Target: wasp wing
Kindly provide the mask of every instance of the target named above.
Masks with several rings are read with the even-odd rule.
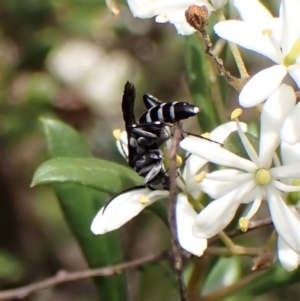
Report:
[[[129,82],[128,81],[125,85],[123,95],[122,102],[122,106],[123,118],[125,123],[125,127],[127,131],[132,125],[136,123],[135,119],[134,110],[135,97],[136,95],[135,89],[133,84]]]
[[[134,168],[135,163],[136,151],[136,146],[132,144],[137,142],[132,131],[132,126],[136,123],[135,119],[134,110],[134,106],[136,94],[134,85],[130,82],[126,82],[124,89],[122,101],[122,107],[123,117],[127,134],[128,140],[128,163],[130,167]]]

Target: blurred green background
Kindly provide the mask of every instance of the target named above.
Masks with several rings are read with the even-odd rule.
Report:
[[[52,117],[60,119],[82,132],[95,156],[118,162],[125,163],[116,150],[112,130],[123,127],[120,103],[124,84],[127,80],[134,82],[138,93],[137,115],[143,112],[141,98],[142,93],[150,93],[164,100],[192,100],[187,84],[185,70],[185,37],[179,36],[171,24],[157,24],[152,20],[135,20],[125,4],[120,3],[121,13],[115,18],[101,0],[1,0],[0,5],[0,234],[0,290],[8,289],[46,278],[62,269],[76,271],[88,268],[81,253],[61,214],[55,195],[50,187],[29,188],[34,171],[46,158],[46,143],[39,117]],[[127,261],[169,247],[169,234],[163,223],[150,213],[144,212],[121,229],[122,241]],[[179,300],[175,286],[171,283],[165,266],[157,264],[147,267],[142,271],[135,271],[128,274],[130,296],[131,300]],[[91,280],[85,280],[48,289],[33,295],[24,300],[98,300]],[[296,290],[288,289],[255,299],[263,301],[272,300],[298,300]],[[232,101],[228,102],[226,117],[237,104],[236,96],[230,88],[226,87]],[[191,121],[185,127],[199,133],[196,121]],[[262,65],[259,58],[255,63]]]

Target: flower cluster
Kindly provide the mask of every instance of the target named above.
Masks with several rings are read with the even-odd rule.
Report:
[[[278,17],[274,17],[258,0],[233,0],[233,4],[243,20],[233,20],[221,21],[213,27],[219,37],[256,52],[270,59],[275,65],[258,72],[244,86],[239,96],[240,105],[246,108],[260,105],[260,128],[257,148],[248,138],[246,125],[239,121],[242,112],[241,108],[233,112],[232,121],[216,128],[211,134],[211,140],[223,142],[233,130],[237,132],[246,157],[231,151],[215,143],[190,135],[180,142],[180,147],[188,153],[184,168],[176,180],[180,191],[177,200],[177,208],[178,235],[181,246],[188,251],[198,256],[202,255],[207,246],[207,239],[216,235],[230,224],[241,204],[248,204],[248,211],[240,218],[240,226],[243,231],[247,231],[250,220],[259,209],[262,202],[266,200],[274,226],[278,236],[278,257],[283,267],[288,270],[294,270],[300,263],[300,207],[299,203],[300,187],[300,103],[296,101],[298,93],[293,86],[282,83],[287,74],[295,83],[294,87],[300,88],[300,0],[282,0]],[[118,195],[104,210],[103,207],[93,221],[92,230],[95,234],[102,234],[118,228],[155,201],[168,196],[168,191],[152,191],[147,188],[140,188]],[[195,30],[185,21],[184,12],[191,5],[205,5],[209,12],[222,8],[227,1],[209,1],[127,0],[130,8],[135,16],[142,18],[156,17],[156,22],[169,22],[174,24],[180,34],[191,34]],[[191,198],[197,201],[202,193],[206,193],[212,200],[208,205],[197,212],[190,202]],[[123,132],[117,143],[119,149],[123,153],[127,153],[127,135]],[[207,162],[219,165],[220,169],[209,172]]]
[[[227,2],[227,0],[210,0],[212,1],[204,0],[127,0],[128,4],[134,16],[140,18],[151,18],[156,16],[156,22],[160,23],[164,23],[169,22],[175,26],[179,34],[185,35],[189,35],[195,32],[195,29],[190,26],[186,20],[185,16],[185,12],[189,6],[193,5],[202,6],[206,6],[209,12],[216,10],[224,6]]]
[[[202,181],[207,160],[203,159],[198,156],[190,154],[185,161],[184,167],[177,179],[178,186],[181,191],[178,195],[176,209],[176,214],[179,242],[184,249],[197,256],[201,256],[208,245],[206,238],[199,238],[195,236],[192,230],[197,213],[188,200],[189,194],[196,198],[200,197],[202,187],[209,186],[206,182],[206,180]],[[138,187],[135,189],[121,193],[111,200],[111,202],[100,210],[92,222],[91,229],[94,234],[103,234],[116,229],[120,227],[139,213],[145,208],[158,200],[165,198],[169,196],[169,192],[165,190],[151,190],[145,187]],[[215,129],[211,134],[211,139],[223,142],[232,131],[236,130],[236,126],[234,122],[230,122]],[[121,134],[114,132],[117,139],[117,147],[122,155],[125,157],[128,155],[127,134],[124,130]],[[242,124],[243,129],[246,129],[245,124]]]
[[[236,120],[239,136],[249,158],[245,159],[223,148],[216,148],[215,145],[194,137],[187,137],[180,144],[183,149],[209,161],[229,168],[208,174],[206,178],[210,180],[210,187],[204,191],[216,199],[202,210],[195,220],[193,232],[199,238],[209,238],[219,233],[228,225],[235,215],[240,204],[252,202],[252,206],[246,216],[242,218],[241,228],[246,232],[249,221],[259,208],[263,199],[267,201],[274,226],[279,236],[279,258],[288,269],[297,268],[299,261],[298,256],[296,261],[292,261],[296,256],[286,258],[283,254],[289,251],[300,255],[300,216],[295,209],[286,203],[287,195],[292,192],[300,192],[300,155],[299,150],[300,144],[290,145],[280,140],[280,131],[286,117],[295,105],[295,94],[292,88],[286,85],[281,85],[267,100],[262,109],[259,148],[258,153],[254,148],[242,130],[239,123],[238,114],[232,117]],[[281,150],[281,158],[278,158],[276,151],[279,146]],[[216,197],[214,191],[218,191],[220,196]]]
[[[239,102],[244,107],[251,107],[264,102],[261,117],[260,145],[258,155],[250,151],[251,145],[245,143],[246,137],[242,140],[249,156],[256,168],[246,169],[246,165],[228,165],[226,161],[219,160],[219,163],[245,171],[244,176],[249,176],[237,190],[232,190],[235,199],[230,202],[230,195],[226,194],[221,198],[214,201],[198,216],[196,224],[202,228],[205,217],[215,206],[221,205],[228,209],[229,202],[232,213],[230,217],[227,216],[219,230],[225,226],[232,218],[239,202],[248,202],[249,196],[254,193],[250,198],[254,201],[252,207],[247,216],[248,219],[256,212],[262,199],[267,201],[275,228],[279,236],[278,243],[278,255],[281,263],[288,271],[296,268],[300,262],[300,238],[298,231],[300,224],[299,203],[300,180],[300,105],[296,103],[296,95],[292,87],[281,83],[287,74],[295,83],[298,91],[300,84],[300,21],[298,13],[300,9],[300,0],[282,0],[278,17],[274,17],[258,0],[234,0],[233,2],[242,19],[223,21],[214,26],[215,32],[222,38],[265,56],[276,64],[260,71],[253,76],[244,87],[239,96]],[[204,234],[205,230],[200,230],[199,237],[207,237],[208,233]],[[281,159],[277,157],[276,149],[280,149]],[[294,196],[293,203],[289,200]],[[215,161],[211,157],[209,161]]]

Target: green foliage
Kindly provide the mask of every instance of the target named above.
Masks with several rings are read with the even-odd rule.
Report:
[[[275,289],[279,289],[295,283],[299,282],[300,278],[300,269],[296,269],[294,272],[289,272],[282,268],[279,263],[275,263],[273,266],[250,281],[245,281],[243,285],[228,294],[228,296],[233,297],[240,298],[237,300],[253,300],[253,296],[258,296],[266,293]]]
[[[209,67],[206,54],[205,53],[204,45],[200,43],[199,36],[195,34],[187,37],[186,58],[186,73],[190,89],[194,103],[201,108],[201,112],[198,116],[198,120],[201,128],[203,132],[210,131],[220,124],[220,117],[218,116],[216,108],[213,102],[212,92],[209,77]]]
[[[79,184],[108,193],[115,194],[121,191],[126,187],[130,187],[138,185],[142,185],[142,178],[137,175],[133,170],[115,163],[95,158],[70,158],[58,157],[45,162],[36,170],[33,179],[32,186],[51,183],[74,183]]]
[[[100,236],[96,236],[90,231],[90,227],[92,220],[101,206],[105,203],[106,199],[104,194],[76,184],[54,184],[54,189],[65,217],[73,233],[77,240],[90,267],[94,268],[118,263],[123,261],[118,234],[115,232]],[[76,133],[72,128],[58,121],[50,119],[43,119],[43,123],[45,130],[48,146],[48,150],[50,157],[54,158],[60,156],[90,157],[91,155],[81,136]],[[122,300],[126,300],[126,292],[125,277],[123,273],[119,275],[115,275],[109,278],[96,278],[95,280],[99,294],[103,300],[111,300],[115,301]],[[115,185],[112,181],[111,186]],[[59,161],[63,162],[63,158]]]
[[[11,283],[19,281],[24,275],[25,270],[23,265],[20,261],[20,260],[10,254],[6,252],[0,252],[0,280],[1,284],[6,283]]]
[[[233,153],[241,157],[246,159],[250,159],[243,145],[239,135],[237,131],[233,131],[225,140],[224,143],[224,148]],[[245,134],[253,147],[258,155],[259,145],[259,139],[256,137],[248,133],[245,133]]]
[[[233,283],[240,279],[241,269],[241,262],[240,257],[234,256],[230,258],[219,258],[219,259],[210,271],[208,275],[205,280],[205,284],[200,294],[208,295]]]

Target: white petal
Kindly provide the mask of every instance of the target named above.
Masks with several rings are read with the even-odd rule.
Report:
[[[191,154],[190,155],[186,161],[185,166],[183,172],[183,178],[187,181],[191,181],[191,180],[200,170],[207,162],[208,161],[198,156]],[[230,133],[237,130],[236,122],[229,122],[216,127],[210,134],[210,139],[217,142],[223,143]],[[247,124],[243,123],[240,123],[241,127],[242,127],[243,131],[247,131]],[[194,183],[197,185],[195,187],[199,185],[199,184]],[[193,190],[188,190],[191,191],[195,191]]]
[[[95,234],[103,234],[119,228],[139,213],[146,207],[150,205],[155,201],[163,198],[170,194],[166,191],[152,191],[147,188],[142,188],[140,189],[134,190],[123,193],[114,198],[107,206],[101,208],[95,217],[92,223],[91,227],[91,231]],[[149,197],[149,201],[145,204],[140,203],[139,200],[143,196]]]
[[[261,115],[261,126],[260,135],[259,154],[259,158],[261,167],[268,168],[270,167],[273,155],[280,141],[279,136],[280,129],[286,116],[291,112],[295,105],[296,97],[293,89],[289,85],[282,84],[267,100],[264,105]]]
[[[184,0],[186,1],[178,0],[167,1],[165,0],[157,0],[153,1],[149,0],[144,2],[144,4],[140,5],[137,10],[133,12],[136,17],[145,18],[150,18],[160,14],[167,14],[171,12],[173,12],[180,9],[186,9],[191,5],[195,4],[201,6],[205,5],[210,11],[212,8],[211,4],[210,6],[207,1],[191,0]]]
[[[300,186],[288,185],[278,181],[274,181],[273,183],[274,187],[275,187],[279,190],[280,190],[284,192],[300,192]]]
[[[271,215],[273,223],[278,234],[290,248],[292,248],[295,252],[300,253],[300,222],[288,206],[286,205],[276,189],[269,186],[267,189],[267,197],[269,208]]]
[[[135,11],[140,7],[144,5],[148,2],[150,1],[148,0],[127,0],[128,5],[133,14],[135,14]]]
[[[253,178],[253,175],[245,173],[235,169],[225,169],[221,170],[215,171],[206,175],[206,176],[202,182],[198,184],[191,180],[188,184],[189,190],[187,191],[193,191],[200,190],[208,194],[211,198],[216,199],[226,194],[240,186],[242,183]]]
[[[300,90],[300,63],[298,62],[296,62],[298,63],[287,67],[289,68],[287,69],[290,76],[293,78],[297,85]],[[297,59],[298,60],[299,60],[299,54]]]
[[[230,133],[237,130],[237,127],[236,122],[232,121],[227,123],[226,123],[219,126],[214,129],[210,134],[210,139],[218,142],[223,143],[225,139],[229,136]],[[243,131],[246,132],[247,130],[247,124],[243,123],[240,123],[241,126]]]
[[[257,195],[254,200],[252,204],[251,205],[250,210],[247,212],[246,217],[250,220],[256,213],[260,207],[262,200],[263,195],[261,190],[256,191],[257,193]]]
[[[253,22],[251,23],[258,25],[256,26],[261,26],[262,30],[267,26],[273,17],[271,14],[259,1],[255,0],[234,0],[234,5],[239,12],[243,21],[248,22]]]
[[[244,87],[239,97],[239,101],[242,107],[251,107],[256,105],[264,101],[278,88],[286,74],[287,74],[287,70],[285,66],[281,65],[276,65],[269,68],[263,70],[254,75]]]
[[[243,131],[240,125],[238,119],[236,122],[237,124],[238,134],[241,141],[251,161],[252,161],[257,167],[259,163],[259,159],[256,151],[251,143],[248,138]]]
[[[300,142],[300,102],[299,102],[286,118],[281,129],[280,135],[283,141],[290,144],[294,144],[298,142]]]
[[[241,199],[250,191],[254,188],[256,184],[252,181],[243,184],[236,189],[232,191],[226,195],[212,202],[200,212],[195,221],[193,229],[194,234],[198,237],[203,238],[208,238],[212,237],[217,234],[225,228],[230,222],[233,218],[240,204]]]
[[[277,179],[284,178],[299,178],[300,176],[300,162],[298,161],[297,163],[281,166],[275,167],[270,169],[269,171],[272,177]]]
[[[197,31],[186,22],[180,22],[174,23],[176,22],[171,22],[175,27],[178,33],[178,34],[183,35],[189,35],[195,32]]]
[[[180,244],[184,249],[193,254],[197,256],[201,256],[207,247],[207,240],[205,239],[198,238],[192,233],[192,229],[194,221],[197,216],[197,214],[188,201],[186,195],[180,193],[177,198],[176,211],[178,237]]]
[[[196,174],[200,172],[200,170],[207,162],[208,161],[198,156],[191,154],[186,158],[184,169],[182,174],[183,178],[187,181],[194,178]]]
[[[283,164],[283,165],[287,165],[300,162],[300,142],[296,144],[292,145],[288,144],[289,143],[282,142],[281,145],[281,156]]]
[[[297,0],[284,0],[282,1],[281,10],[281,16],[283,28],[283,42],[282,46],[283,50],[282,49],[284,57],[291,49],[295,42],[299,39],[300,27],[300,20],[299,16],[300,6],[300,2]]]
[[[256,166],[250,161],[240,157],[218,146],[214,143],[196,137],[188,136],[180,142],[180,146],[187,151],[194,154],[199,156],[213,163],[230,167],[238,168],[249,172],[253,172],[256,170]]]
[[[245,48],[259,53],[269,58],[276,63],[280,63],[281,59],[279,56],[278,50],[271,41],[269,37],[263,34],[262,30],[258,28],[255,28],[255,25],[251,23],[251,24],[241,21],[233,20],[223,21],[218,23],[214,26],[214,30],[218,36],[229,41],[237,44]]]
[[[237,182],[244,182],[244,181],[252,179],[254,176],[253,174],[246,173],[242,171],[235,169],[222,169],[210,173],[206,175],[206,179],[217,181],[221,181],[230,182],[230,181]]]
[[[198,184],[201,188],[202,191],[209,195],[212,199],[217,199],[227,194],[234,189],[238,188],[240,184],[240,182],[236,182],[230,181],[232,182],[222,181],[217,181],[206,179],[204,179],[202,183]]]
[[[197,185],[201,186],[200,187],[199,189],[200,189],[214,199],[217,199],[223,196],[233,190],[238,188],[243,183],[237,181],[233,182],[217,181],[208,180],[204,179],[202,183]],[[241,202],[245,204],[246,204],[253,201],[256,197],[259,192],[259,190],[257,186],[256,188],[251,190],[243,199]]]
[[[223,6],[227,4],[227,0],[211,0],[211,2],[214,8],[218,10],[219,9],[223,7]]]
[[[292,271],[297,268],[300,262],[300,255],[295,252],[282,240],[280,236],[278,238],[278,257],[280,262],[284,269],[285,269],[288,271]]]
[[[127,132],[125,131],[123,131],[119,140],[116,140],[116,145],[118,150],[123,157],[127,160],[128,158],[128,147]]]

